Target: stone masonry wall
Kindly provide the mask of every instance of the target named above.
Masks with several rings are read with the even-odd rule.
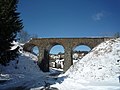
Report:
[[[45,72],[49,71],[49,60],[48,56],[50,55],[48,55],[49,53],[51,48],[56,45],[61,45],[63,46],[65,50],[64,66],[63,70],[64,68],[64,72],[68,70],[71,65],[73,64],[72,61],[72,51],[76,46],[81,45],[86,45],[90,47],[91,49],[93,48],[102,42],[106,40],[107,40],[111,39],[109,38],[105,37],[107,38],[34,38],[29,41],[29,42],[24,45],[24,50],[25,50],[30,52],[34,46],[37,46],[38,47],[40,52],[39,51],[38,61],[38,65],[42,65],[41,64],[42,60],[47,59],[48,59],[45,63],[44,61],[44,63],[46,67],[42,67],[41,69],[41,66],[40,66],[41,70],[45,71]],[[47,53],[45,53],[46,51]]]

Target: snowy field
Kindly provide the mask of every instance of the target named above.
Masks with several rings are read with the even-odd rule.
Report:
[[[10,66],[4,67],[0,65],[0,90],[18,90],[16,89],[23,90],[42,90],[43,86],[44,88],[46,84],[48,87],[50,84],[50,88],[54,87],[54,89],[54,90],[120,90],[120,38],[116,39],[112,39],[108,41],[102,43],[96,47],[88,54],[72,66],[70,68],[67,72],[58,76],[54,76],[54,73],[60,73],[61,71],[57,72],[59,71],[55,69],[51,69],[50,72],[46,73],[44,73],[41,71],[40,70],[36,63],[37,59],[34,55],[21,51],[21,53],[19,57],[16,61],[11,61],[9,65]],[[53,89],[49,89],[49,90],[53,90]]]

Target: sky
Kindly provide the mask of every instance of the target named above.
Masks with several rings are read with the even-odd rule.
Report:
[[[28,32],[28,33],[32,35],[36,35],[41,38],[59,38],[86,37],[96,37],[113,36],[115,33],[120,32],[120,0],[18,0],[20,1],[18,5],[18,12],[20,12],[20,17],[23,21],[24,28],[22,29],[24,30]],[[62,46],[60,47],[56,47],[58,46],[51,48],[54,50],[50,51],[54,53],[64,52],[64,48]],[[58,50],[62,50],[63,51],[58,51]]]
[[[28,32],[28,33],[37,35],[39,37],[44,38],[48,38],[55,37],[53,38],[62,37],[87,37],[106,36],[110,36],[117,32],[120,32],[120,0],[18,0],[20,1],[18,5],[18,10],[20,13],[20,17],[23,21],[24,28],[23,29]]]

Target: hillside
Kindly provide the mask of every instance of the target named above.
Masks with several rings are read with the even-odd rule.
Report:
[[[55,85],[52,85],[59,88],[59,90],[120,90],[120,82],[119,84],[120,76],[120,38],[116,39],[112,39],[108,41],[102,43],[96,47],[88,54],[72,66],[70,68],[65,74],[59,76],[61,79],[62,77],[62,83],[60,78],[58,81],[60,82]],[[66,78],[63,78],[64,77]]]
[[[69,77],[76,78],[81,78],[89,80],[104,80],[110,78],[115,77],[120,75],[120,38],[118,39],[112,39],[112,40],[101,43],[100,45],[96,47],[87,55],[81,60],[80,60],[69,69],[66,73]]]

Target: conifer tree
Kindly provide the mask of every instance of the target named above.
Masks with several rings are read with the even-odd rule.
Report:
[[[23,26],[22,24],[22,20],[19,19],[19,14],[21,14],[17,12],[17,8],[18,0],[0,0],[0,64],[5,65],[11,60],[14,60],[18,55],[17,50],[18,52],[18,48],[17,48],[13,50],[11,50],[11,48],[13,45],[12,43],[16,38],[17,33],[21,30],[22,30]]]

